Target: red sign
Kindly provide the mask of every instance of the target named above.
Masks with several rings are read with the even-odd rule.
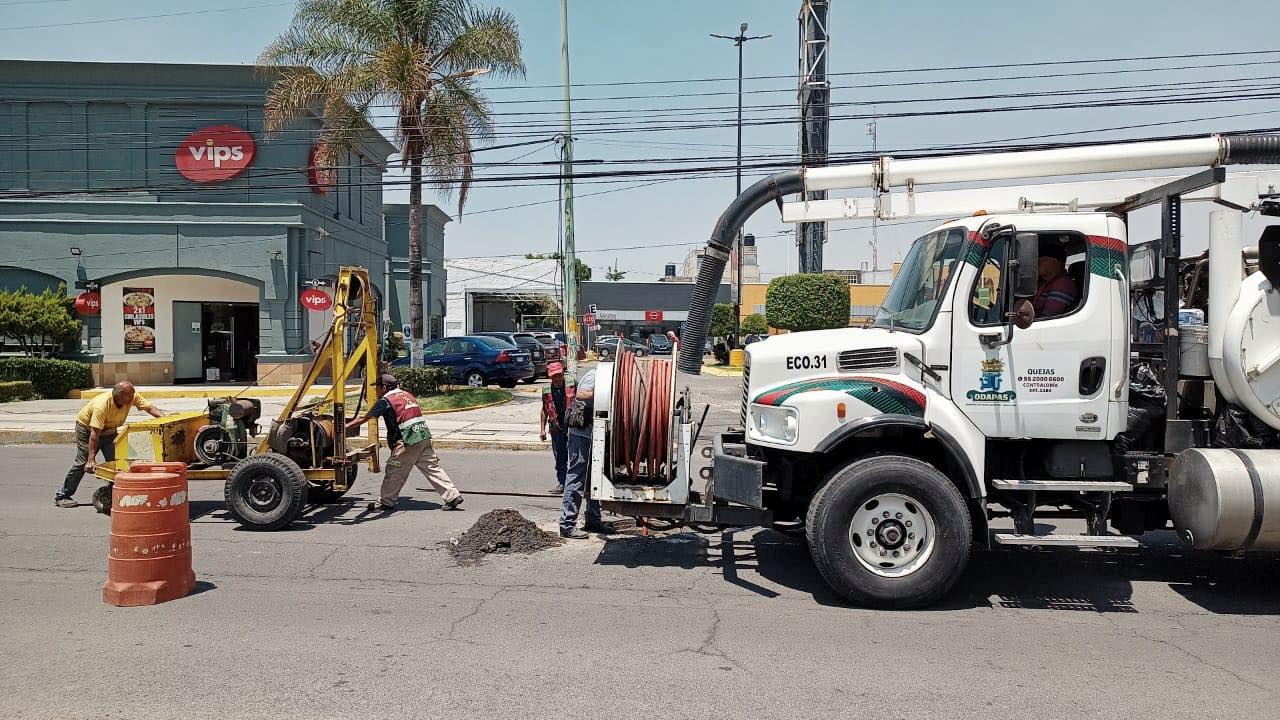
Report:
[[[663,311],[659,310],[646,310],[644,313],[644,320],[647,322],[663,322]]]
[[[325,158],[325,149],[323,145],[317,144],[311,148],[308,159],[308,180],[313,192],[320,194],[325,194],[331,191],[332,187],[336,182],[336,169],[330,165],[322,164],[328,162]]]
[[[596,327],[595,318],[595,314],[588,313],[583,315],[583,324],[588,327]]]
[[[76,313],[82,316],[95,316],[99,315],[101,308],[101,295],[97,292],[83,292],[76,296],[74,302],[74,306]]]
[[[197,183],[212,183],[231,179],[243,173],[252,163],[257,148],[251,135],[238,127],[227,125],[218,125],[201,129],[192,133],[180,144],[175,153],[175,164],[180,173],[186,178]]]
[[[329,295],[317,288],[309,288],[301,293],[299,298],[302,306],[312,311],[322,312],[328,310],[332,307],[333,302]]]

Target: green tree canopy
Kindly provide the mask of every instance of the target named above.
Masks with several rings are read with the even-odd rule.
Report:
[[[734,305],[723,303],[716,303],[713,308],[709,330],[712,337],[725,337],[732,336],[734,331]]]
[[[849,322],[850,295],[847,281],[841,276],[818,274],[797,274],[775,278],[770,282],[766,294],[766,320],[768,325],[775,328],[799,331],[847,327]]]
[[[0,291],[0,335],[15,340],[25,355],[33,357],[48,357],[79,336],[81,325],[72,314],[73,301],[66,296],[65,285],[60,285],[57,290],[47,289],[38,295],[28,292],[25,288],[14,291]]]
[[[740,324],[741,330],[744,334],[764,335],[768,333],[769,327],[765,317],[757,312],[743,317]]]

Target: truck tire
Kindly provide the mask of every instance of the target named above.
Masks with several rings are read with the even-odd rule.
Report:
[[[309,484],[299,466],[289,458],[277,453],[265,453],[251,456],[237,463],[230,472],[224,487],[224,496],[229,512],[246,529],[264,531],[276,530],[291,524],[306,506]]]
[[[811,500],[806,520],[806,535],[813,560],[824,580],[843,598],[865,607],[905,609],[930,605],[948,592],[963,573],[971,550],[971,520],[965,501],[953,483],[932,465],[911,457],[896,455],[879,455],[859,459],[836,471]]]
[[[345,495],[353,485],[358,475],[359,463],[351,463],[347,466],[347,480],[348,490],[338,491],[334,489],[330,483],[326,482],[322,484],[309,484],[307,501],[314,504],[326,504],[335,502]]]

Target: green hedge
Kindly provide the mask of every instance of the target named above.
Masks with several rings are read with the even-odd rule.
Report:
[[[35,398],[35,392],[31,381],[5,381],[0,383],[0,403],[27,400]]]
[[[849,323],[850,294],[847,280],[840,276],[820,274],[798,274],[776,278],[770,282],[766,294],[766,318],[768,326],[795,331],[801,331],[847,327]]]
[[[444,387],[448,384],[451,377],[451,372],[448,368],[432,367],[415,368],[398,366],[392,368],[391,372],[398,380],[401,388],[417,396],[426,396],[440,393]]]
[[[29,381],[39,396],[50,399],[65,399],[71,390],[89,388],[93,386],[92,372],[89,364],[65,360],[19,357],[0,358],[0,381]]]

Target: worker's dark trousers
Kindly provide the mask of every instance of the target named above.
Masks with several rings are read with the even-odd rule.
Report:
[[[65,477],[63,486],[55,496],[55,499],[69,498],[74,495],[85,473],[84,465],[89,459],[89,446],[90,430],[85,426],[77,423],[75,427],[75,434],[77,450],[74,462]],[[108,436],[100,436],[99,449],[105,461],[115,461],[115,434]]]
[[[591,463],[592,445],[591,437],[570,432],[567,436],[567,449],[568,463],[564,486],[562,512],[559,523],[561,533],[567,533],[575,528],[578,514],[588,487]],[[586,499],[585,523],[589,526],[599,524],[601,520],[601,513],[599,504],[596,500]]]
[[[549,434],[553,452],[557,483],[561,488],[565,485],[567,466],[567,445],[568,441],[566,432],[552,430]]]

